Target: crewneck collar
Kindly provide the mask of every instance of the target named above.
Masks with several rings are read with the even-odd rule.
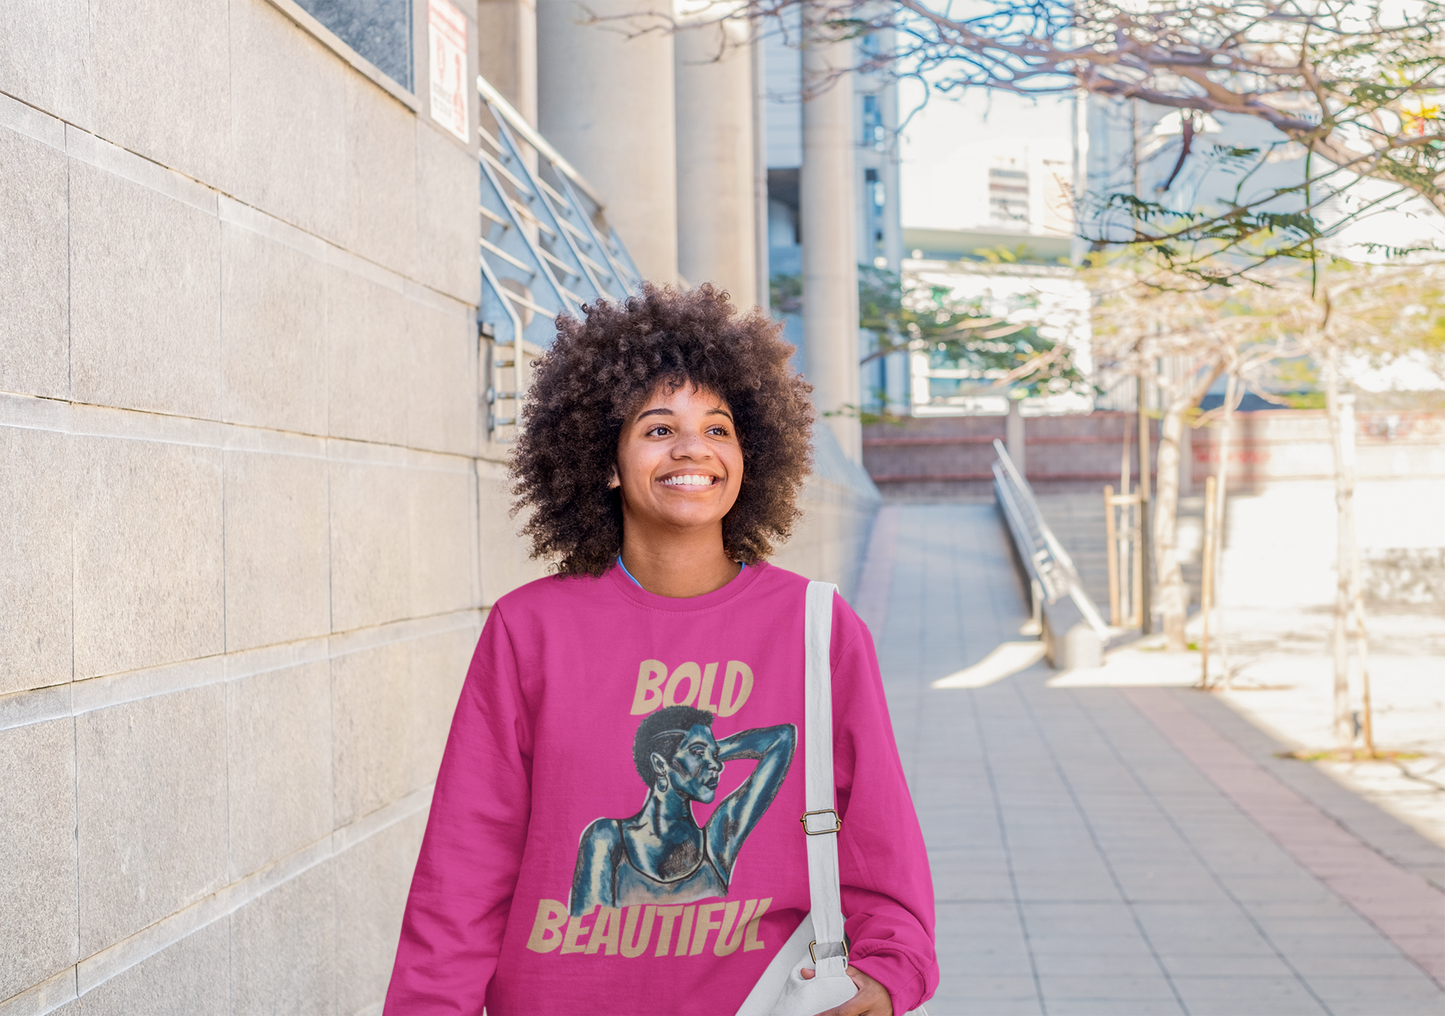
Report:
[[[760,561],[741,568],[739,574],[723,586],[711,592],[693,597],[669,597],[647,591],[619,564],[613,566],[604,577],[624,597],[645,607],[674,612],[687,612],[709,609],[729,601],[749,588],[770,567],[766,562]]]

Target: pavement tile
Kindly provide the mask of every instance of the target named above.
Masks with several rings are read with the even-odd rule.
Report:
[[[1201,1003],[1228,1000],[1259,1006],[1259,1012],[1274,1012],[1276,1003],[1295,1001],[1308,1002],[1318,1008],[1309,991],[1296,977],[1261,977],[1227,976],[1200,977],[1178,976],[1171,978],[1172,983],[1192,1012],[1196,1001]]]
[[[1145,940],[1138,935],[1091,936],[1075,934],[1059,934],[1044,936],[1030,935],[1027,940],[1030,949],[1036,954],[1050,953],[1152,957],[1153,951]]]
[[[1391,1001],[1388,1009],[1382,1009],[1377,1001],[1354,1001],[1346,1000],[1330,1002],[1330,1010],[1332,1016],[1381,1016],[1386,1013],[1390,1016],[1441,1016],[1445,1011],[1445,1005],[1437,999],[1400,999]]]
[[[1185,1003],[1191,1016],[1326,1016],[1334,1016],[1334,1011],[1323,1008],[1318,1002],[1308,997],[1296,999],[1242,1000],[1236,999],[1185,999]],[[1375,1011],[1371,1016],[1390,1016]]]
[[[1293,977],[1294,973],[1289,965],[1271,952],[1252,951],[1232,953],[1161,953],[1158,958],[1159,963],[1170,976],[1214,977]]]
[[[1365,956],[1400,956],[1400,949],[1384,936],[1360,933],[1345,935],[1323,936],[1278,935],[1270,936],[1271,943],[1288,957],[1316,954],[1353,954]]]
[[[989,952],[967,951],[938,951],[938,961],[945,977],[955,976],[982,977],[993,976],[1034,977],[1033,961],[1025,948],[1014,950],[1001,950]]]
[[[1435,999],[1445,1013],[1445,993],[1418,969],[1414,975],[1386,976],[1310,976],[1306,978],[1308,984],[1322,999],[1331,1004],[1335,1001],[1376,1001],[1385,1012],[1397,1000]]]
[[[1099,976],[1156,977],[1161,975],[1161,967],[1157,959],[1150,953],[1143,951],[1128,954],[1112,953],[1066,953],[1033,951],[1032,961],[1040,976]]]
[[[1139,999],[1174,998],[1174,993],[1167,978],[1157,974],[1151,977],[1111,975],[1107,976],[1045,975],[1041,973],[1038,981],[1046,1001],[1054,997],[1083,998]]]
[[[985,975],[951,976],[944,988],[942,978],[940,991],[955,997],[981,999],[987,998],[998,999],[1037,997],[1037,985],[1032,975],[1000,976],[1002,975]],[[931,1016],[935,1015],[929,1005]]]
[[[1299,974],[1308,980],[1316,976],[1338,977],[1406,977],[1423,976],[1422,970],[1406,957],[1397,952],[1393,954],[1318,953],[1310,954],[1296,953],[1289,956],[1289,963]]]
[[[941,988],[940,994],[926,1004],[930,1016],[1043,1016],[1044,1011],[1036,994],[1011,998],[979,998],[955,995],[944,995]]]
[[[1059,998],[1051,996],[1046,997],[1049,1016],[1131,1016],[1173,1016],[1185,1013],[1176,999],[1171,995],[1155,998],[1121,998],[1110,996],[1102,998]]]

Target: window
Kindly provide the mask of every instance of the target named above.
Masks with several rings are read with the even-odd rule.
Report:
[[[866,168],[864,190],[867,233],[875,260],[884,254],[884,242],[883,217],[887,201],[887,189],[876,168]]]
[[[408,91],[414,92],[413,0],[295,0],[298,5],[379,70]]]
[[[1029,221],[1029,179],[1026,171],[1012,169],[990,168],[988,185],[990,214],[992,220],[1013,225],[1027,225]]]
[[[863,97],[863,130],[862,141],[865,146],[870,146],[878,151],[886,150],[887,135],[883,120],[881,106],[877,95],[866,93]]]

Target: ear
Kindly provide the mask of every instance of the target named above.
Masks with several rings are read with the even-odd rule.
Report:
[[[608,486],[609,489],[614,489],[620,487],[620,481],[615,463],[613,464],[611,471]]]
[[[650,755],[650,763],[656,776],[662,776],[666,775],[668,768],[667,762],[659,753],[653,752]]]

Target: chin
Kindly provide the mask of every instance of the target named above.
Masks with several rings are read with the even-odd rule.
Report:
[[[721,513],[709,511],[667,513],[665,517],[668,523],[679,528],[692,528],[713,525],[719,522],[726,513]]]

